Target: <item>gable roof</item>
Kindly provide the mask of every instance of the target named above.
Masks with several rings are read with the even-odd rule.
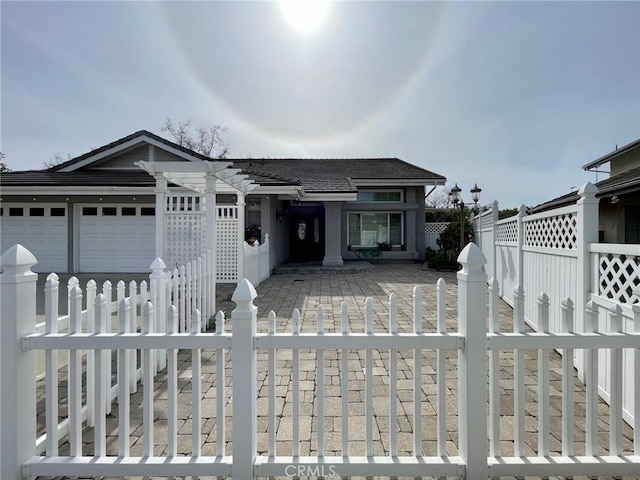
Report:
[[[209,161],[213,159],[145,130],[140,130],[96,149],[44,170],[51,172],[70,171],[77,167],[84,166],[87,160],[95,157],[100,158],[107,152],[116,153],[120,150],[126,149],[142,143],[158,143],[163,145],[172,150],[177,150],[185,155],[196,159]]]
[[[598,198],[624,194],[640,190],[640,167],[638,167],[614,176],[610,177],[595,184],[599,191],[595,196]],[[533,207],[530,212],[535,213],[575,203],[579,199],[577,191],[574,191]]]
[[[582,168],[585,170],[589,170],[596,167],[600,166],[605,163],[609,162],[617,157],[622,155],[640,146],[640,139],[638,139],[611,152],[602,156],[595,160],[586,164]]]
[[[297,187],[301,192],[315,194],[348,194],[350,199],[360,187],[373,186],[391,187],[445,184],[445,177],[395,158],[322,158],[318,159],[282,158],[260,158],[256,159],[223,159],[255,183],[265,187]],[[155,145],[188,160],[213,162],[218,161],[186,148],[146,130],[141,130],[45,170],[4,173],[2,180],[3,185],[16,187],[21,185],[59,187],[70,186],[127,186],[146,187],[155,185],[154,178],[144,171],[124,170],[88,170],[87,166],[144,144]]]

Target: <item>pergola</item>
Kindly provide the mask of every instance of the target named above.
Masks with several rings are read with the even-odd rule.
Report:
[[[187,162],[160,162],[138,161],[137,165],[155,178],[156,182],[155,194],[156,198],[156,257],[163,258],[165,250],[165,212],[168,193],[168,183],[175,184],[198,193],[205,199],[205,207],[207,250],[213,252],[210,258],[212,271],[216,272],[216,244],[217,240],[216,223],[216,194],[235,194],[237,198],[238,216],[237,268],[239,280],[244,277],[244,252],[245,196],[258,186],[238,169],[232,168],[232,162],[214,160],[208,161],[203,160]],[[214,274],[213,290],[212,294],[215,295],[215,276]]]

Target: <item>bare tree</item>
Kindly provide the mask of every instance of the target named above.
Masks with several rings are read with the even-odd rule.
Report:
[[[11,172],[12,170],[6,165],[5,160],[5,154],[2,152],[0,152],[0,173]]]
[[[66,157],[59,153],[56,153],[48,160],[43,161],[42,165],[46,169],[50,168],[65,162],[73,158],[71,154],[67,153]]]
[[[449,193],[450,189],[446,185],[437,188],[429,195],[425,199],[425,206],[432,208],[449,208],[453,205]]]
[[[226,158],[229,153],[229,144],[224,140],[223,136],[228,129],[217,124],[209,127],[200,127],[193,129],[191,120],[189,119],[175,123],[168,117],[160,130],[170,132],[176,143],[196,152],[211,158]]]

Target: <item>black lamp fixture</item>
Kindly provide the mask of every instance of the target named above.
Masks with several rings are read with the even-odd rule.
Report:
[[[461,215],[460,242],[460,249],[462,250],[464,247],[464,210],[465,204],[462,198],[462,190],[456,183],[449,193],[450,199],[454,206],[460,208]],[[470,191],[474,204],[474,208],[477,209],[477,205],[480,198],[481,188],[478,187],[477,183],[474,183],[474,187]]]

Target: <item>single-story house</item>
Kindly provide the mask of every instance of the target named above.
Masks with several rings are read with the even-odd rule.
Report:
[[[39,262],[33,270],[43,272],[146,272],[155,256],[161,256],[169,267],[196,257],[203,249],[213,249],[203,243],[204,225],[208,222],[206,202],[215,204],[218,265],[234,261],[234,251],[223,260],[220,243],[227,240],[233,246],[243,235],[245,240],[262,242],[266,233],[270,235],[271,266],[289,262],[321,262],[325,265],[342,265],[344,259],[356,259],[356,249],[386,244],[385,259],[421,261],[424,257],[424,186],[444,185],[446,178],[396,158],[242,159],[211,159],[147,131],[142,130],[45,170],[3,173],[1,178],[0,233],[2,252],[17,242],[32,250]]]
[[[595,183],[599,191],[596,196],[600,199],[599,208],[599,243],[640,244],[640,138],[582,166],[584,170],[606,175],[609,177]],[[531,211],[535,213],[544,211],[575,203],[578,199],[577,190],[534,207]],[[602,168],[605,164],[609,164],[608,170]]]

